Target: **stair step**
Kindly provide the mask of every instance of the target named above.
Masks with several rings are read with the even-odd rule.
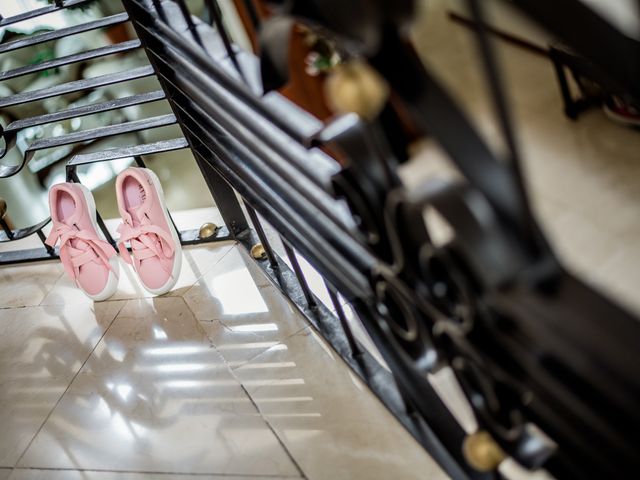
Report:
[[[125,22],[128,21],[128,13],[121,13],[92,21],[52,31],[48,31],[1,44],[0,45],[0,53],[4,53],[30,46],[39,44],[76,34]]]
[[[54,4],[25,12],[10,17],[0,18],[0,27],[4,27],[16,23],[58,11],[72,6],[76,6],[90,1],[92,0],[66,0],[61,7]]]
[[[5,135],[35,126],[93,114],[141,104],[148,103],[164,99],[166,94],[161,90],[153,91],[94,104],[80,106],[43,115],[23,119],[12,122],[5,128]]]
[[[47,61],[32,65],[28,65],[18,68],[0,73],[0,81],[6,80],[62,66],[75,63],[89,60],[109,55],[130,51],[139,48],[141,44],[140,40],[136,39],[116,44],[101,47],[91,50],[61,57]]]
[[[164,115],[141,119],[112,125],[104,126],[63,135],[57,137],[45,138],[34,141],[25,151],[25,164],[29,161],[37,151],[71,144],[84,142],[108,137],[123,134],[175,124],[176,120],[175,114],[166,114]]]
[[[109,85],[122,82],[146,77],[154,75],[154,69],[149,65],[131,70],[107,74],[87,79],[76,80],[51,87],[21,93],[6,97],[0,99],[0,108],[17,105],[43,99]]]
[[[165,140],[152,143],[125,147],[119,147],[91,153],[75,155],[67,164],[67,169],[73,168],[79,165],[108,161],[131,157],[140,156],[171,151],[188,148],[189,145],[185,138],[175,138],[177,139]]]

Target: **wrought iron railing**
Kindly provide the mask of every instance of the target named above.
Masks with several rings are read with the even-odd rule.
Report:
[[[74,132],[52,137],[36,139],[23,150],[21,162],[4,164],[1,160],[15,147],[19,133],[31,128],[77,118],[165,100],[165,91],[157,90],[86,105],[74,106],[63,110],[15,120],[1,129],[4,144],[0,149],[0,178],[8,178],[19,173],[34,157],[37,152],[67,145],[77,145],[119,135],[153,129],[176,124],[176,116],[168,114]],[[0,98],[0,109],[28,104],[63,95],[82,93],[108,86],[156,76],[150,64],[129,70],[105,74],[90,78],[75,80],[49,87],[16,94]],[[184,148],[188,146],[184,138],[146,144],[140,144],[129,147],[72,156],[67,163],[67,180],[80,182],[76,171],[78,166],[93,163],[133,157],[138,166],[145,166],[142,156]],[[141,48],[140,40],[134,39],[13,69],[0,73],[0,82],[67,65],[77,64],[102,57],[129,52]],[[52,31],[46,31],[0,44],[0,55],[78,34],[129,22],[129,15],[124,12]],[[47,218],[29,227],[13,229],[3,218],[0,222],[0,242],[16,241],[37,234],[43,244],[43,248],[20,250],[10,250],[0,253],[0,263],[18,263],[56,258],[58,252],[44,244],[45,236],[41,231],[50,222]],[[67,8],[80,6],[88,1],[66,1],[0,20],[0,28],[40,16],[57,12]],[[198,229],[179,232],[183,245],[229,239],[228,230],[224,227],[209,236],[201,237]],[[111,234],[98,212],[98,222],[106,238],[115,245]]]
[[[500,127],[510,154],[500,160],[482,140],[400,33],[413,12],[413,1],[286,2],[275,16],[261,25],[254,11],[251,17],[261,33],[263,59],[231,43],[215,1],[207,1],[212,26],[191,15],[183,0],[123,0],[127,13],[46,34],[50,38],[130,20],[140,40],[50,61],[53,66],[143,46],[151,66],[0,99],[1,107],[155,74],[163,90],[13,122],[4,129],[7,150],[19,128],[167,98],[174,113],[33,142],[20,166],[2,165],[2,176],[16,174],[38,150],[177,122],[185,137],[76,156],[67,163],[68,178],[77,182],[77,165],[133,157],[142,165],[142,155],[190,147],[227,227],[213,239],[234,239],[257,257],[260,266],[452,478],[502,478],[496,467],[505,454],[531,470],[543,468],[560,478],[625,478],[640,468],[636,437],[640,424],[637,402],[640,397],[640,326],[637,319],[566,272],[543,237],[530,209],[498,66],[484,29],[481,2],[468,2],[478,26],[478,40]],[[388,116],[366,120],[347,114],[325,125],[275,92],[264,93],[262,85],[276,86],[286,80],[286,31],[295,21],[309,23],[334,37],[346,56],[365,60],[381,74],[419,131],[433,136],[465,178],[465,182],[428,182],[410,191],[397,176],[396,141]],[[610,76],[630,98],[639,98],[639,42],[619,36],[577,0],[511,2],[569,42]],[[452,369],[475,414],[480,431],[467,433],[429,379],[441,369]],[[423,215],[426,208],[434,208],[453,227],[454,239],[445,245],[435,245]],[[383,365],[359,343],[348,322],[340,296],[347,300],[387,364]],[[305,258],[323,277],[334,311],[324,305],[309,286],[297,257]],[[288,262],[278,255],[261,224],[265,219],[281,237]],[[1,258],[4,262],[55,256],[54,251],[31,252]],[[0,45],[0,52],[38,43],[38,36]],[[41,230],[40,224],[22,231],[5,230],[5,238],[19,238]],[[77,3],[60,1],[33,16]],[[196,233],[182,233],[183,243],[200,241]],[[3,79],[22,74],[15,71],[3,73]],[[339,150],[341,163],[327,154]],[[264,249],[263,257],[255,252],[258,242]],[[356,22],[352,11],[364,14]],[[37,65],[20,71],[38,71]],[[19,20],[7,18],[0,25]]]

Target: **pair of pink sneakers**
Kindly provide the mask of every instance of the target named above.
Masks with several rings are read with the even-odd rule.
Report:
[[[166,209],[162,187],[157,176],[150,169],[131,167],[119,174],[116,181],[117,203],[123,222],[118,228],[120,235],[117,244],[123,259],[133,267],[145,289],[156,296],[170,291],[176,283],[181,269],[182,253],[178,235]],[[54,246],[59,242],[60,258],[66,272],[83,292],[95,301],[105,300],[117,292],[119,268],[115,249],[105,239],[97,224],[95,202],[89,189],[77,183],[62,183],[53,186],[49,193],[50,208],[53,227],[46,241],[48,245]],[[126,242],[130,243],[131,253],[127,249]]]

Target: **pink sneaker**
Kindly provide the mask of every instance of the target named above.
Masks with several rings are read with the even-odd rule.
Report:
[[[144,168],[130,167],[119,174],[116,181],[116,193],[119,210],[124,223],[119,226],[120,237],[118,241],[118,248],[124,260],[132,265],[146,290],[155,295],[161,295],[171,290],[179,277],[181,267],[182,253],[178,235],[167,213],[162,187],[158,178],[151,170]],[[125,242],[130,242],[131,255],[125,246]]]
[[[90,190],[80,184],[70,183],[61,183],[51,187],[49,194],[50,210],[53,227],[45,243],[53,247],[60,240],[59,255],[65,270],[69,276],[86,295],[95,301],[102,301],[113,295],[117,289],[119,266],[115,250],[105,239],[97,226],[95,202]]]

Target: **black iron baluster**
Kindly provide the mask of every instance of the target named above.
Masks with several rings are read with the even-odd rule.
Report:
[[[148,66],[139,67],[129,71],[110,73],[86,79],[82,79],[56,85],[48,88],[44,88],[20,93],[5,97],[0,99],[0,108],[2,108],[64,95],[74,93],[81,92],[99,87],[109,86],[118,83],[149,77],[155,74],[152,68]]]
[[[8,239],[11,240],[15,237],[12,230],[6,222],[3,217],[0,217],[0,226],[5,233]]]
[[[303,291],[307,304],[311,309],[317,306],[314,296],[309,287],[303,272],[300,266],[294,250],[290,246],[286,240],[282,237],[282,242],[286,253],[291,263],[294,272]]]
[[[40,239],[48,254],[53,255],[55,255],[55,249],[46,243],[46,238],[42,230],[38,230],[36,233],[39,238]]]
[[[343,307],[335,290],[326,280],[323,281],[328,292],[333,305],[344,332],[350,348],[352,357],[356,357],[361,356],[363,352],[354,336],[345,314]]]
[[[160,0],[152,0],[153,5],[155,9],[158,14],[158,16],[163,22],[167,23],[167,19],[166,14]]]
[[[205,0],[205,1],[212,16],[218,32],[223,42],[226,52],[239,75],[245,84],[248,84],[247,79],[238,61],[234,50],[224,24],[221,11],[217,2],[217,0]]]
[[[178,5],[184,18],[190,32],[195,42],[204,50],[204,46],[201,38],[197,30],[196,26],[186,5],[184,0],[174,0]]]
[[[484,7],[478,0],[467,0],[476,24],[476,30],[479,48],[483,59],[483,64],[497,117],[509,152],[510,165],[517,181],[520,192],[521,201],[524,208],[522,213],[525,218],[521,219],[522,225],[526,238],[536,238],[531,235],[534,222],[531,216],[529,202],[525,193],[525,185],[519,152],[512,124],[512,116],[505,95],[505,87],[502,76],[499,71],[499,63],[487,32],[486,19]]]

